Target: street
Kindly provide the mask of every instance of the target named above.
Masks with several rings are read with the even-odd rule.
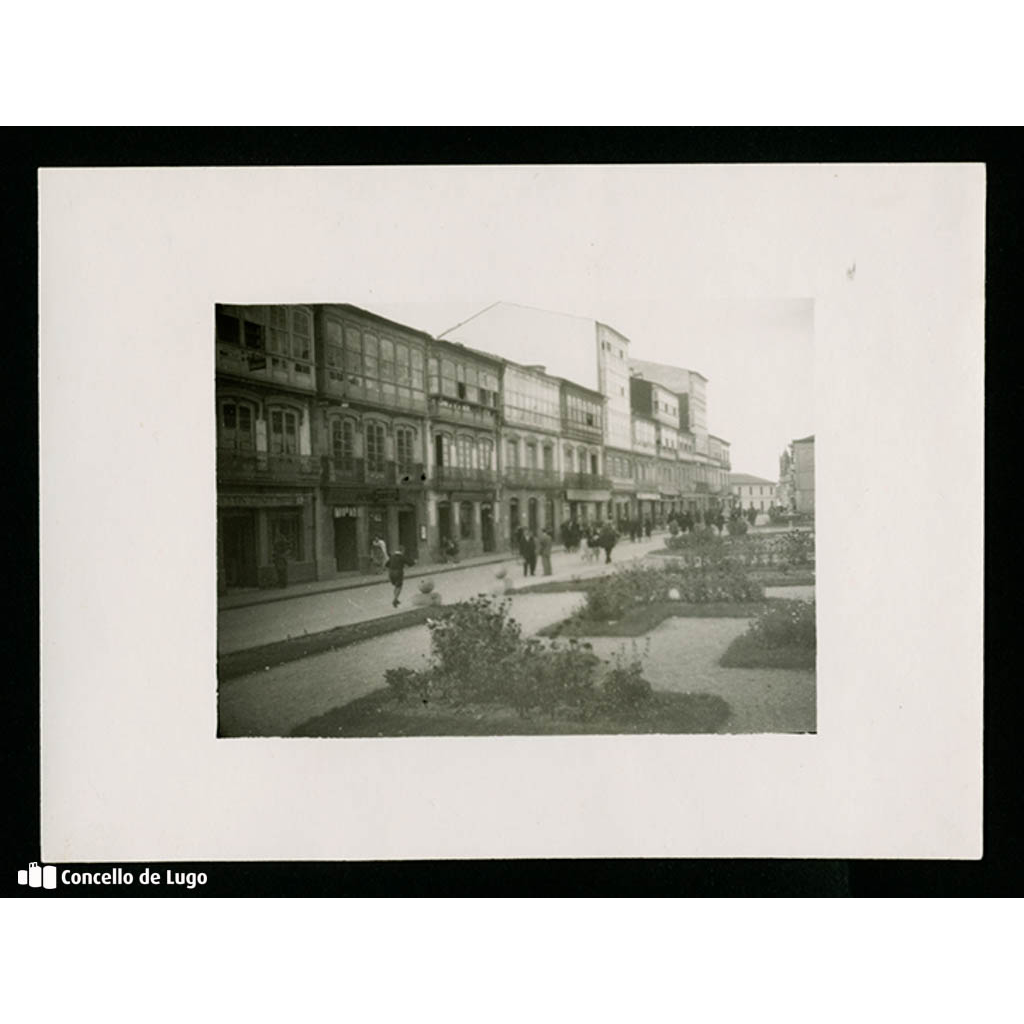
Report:
[[[398,610],[391,606],[393,589],[384,575],[379,583],[310,594],[300,597],[288,596],[243,607],[223,608],[218,613],[218,653],[227,653],[349,624],[385,617],[413,607],[412,600],[424,575],[407,577]],[[664,546],[666,534],[662,533],[636,543],[620,539],[612,554],[613,564],[604,566],[604,552],[600,553],[600,562],[584,562],[581,552],[569,553],[557,548],[552,557],[553,576],[543,577],[538,559],[537,575],[528,582],[562,580],[597,575]],[[492,590],[497,581],[495,574],[500,565],[492,563],[461,568],[429,575],[445,606]],[[523,582],[522,564],[510,555],[504,565],[517,586]]]

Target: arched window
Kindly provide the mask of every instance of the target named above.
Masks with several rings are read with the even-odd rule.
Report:
[[[276,407],[269,410],[269,421],[268,430],[269,450],[271,454],[298,454],[299,448],[299,433],[300,415],[296,410],[285,407]]]
[[[385,470],[385,427],[378,422],[370,421],[365,424],[365,454],[366,472],[374,474],[383,474]]]
[[[566,447],[564,452],[565,458],[565,471],[571,474],[574,470],[574,450],[570,447]]]
[[[331,425],[331,445],[334,464],[337,469],[350,472],[354,467],[355,451],[355,430],[353,420],[334,418]]]
[[[251,450],[255,448],[255,425],[256,417],[255,408],[252,404],[231,398],[224,398],[220,404],[218,427],[218,443],[220,447],[242,450]]]
[[[471,436],[465,435],[459,435],[456,440],[457,458],[457,465],[462,469],[470,469],[474,468],[475,456],[475,445],[474,440]]]
[[[416,461],[415,452],[415,430],[407,426],[398,426],[395,431],[396,445],[396,459],[399,473],[407,474]]]
[[[478,441],[478,458],[480,468],[487,471],[493,470],[493,443],[488,439],[482,439]]]
[[[450,435],[439,433],[434,436],[434,443],[435,465],[440,468],[445,467],[450,467],[452,464],[451,440]]]
[[[506,442],[506,469],[514,469],[519,467],[519,444],[518,439],[512,438],[508,438]]]

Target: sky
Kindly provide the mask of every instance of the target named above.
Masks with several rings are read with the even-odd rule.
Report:
[[[317,190],[299,194],[288,204],[289,219],[309,218],[326,259],[314,265],[313,276],[296,264],[295,283],[302,301],[350,302],[434,334],[445,331],[491,303],[503,301],[600,320],[629,337],[634,357],[694,368],[708,378],[709,431],[731,442],[733,470],[775,479],[780,454],[792,439],[814,433],[814,295],[823,273],[842,273],[821,259],[828,247],[818,204],[808,198],[807,178],[782,166],[610,165],[482,166],[342,168],[319,175]],[[267,227],[285,245],[291,228],[287,217]]]
[[[565,307],[556,311],[592,316],[630,337],[632,357],[695,369],[708,378],[708,431],[731,442],[732,471],[778,480],[778,457],[791,440],[814,433],[813,301],[809,299],[783,299],[691,300],[684,303],[640,304],[621,298],[605,303],[598,312]],[[375,305],[374,311],[437,335],[484,308],[477,302],[455,303],[388,303]],[[501,300],[527,303],[522,296],[505,296]]]

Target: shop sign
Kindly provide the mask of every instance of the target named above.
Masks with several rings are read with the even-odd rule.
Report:
[[[218,507],[238,507],[247,508],[273,506],[300,506],[304,504],[304,497],[300,494],[272,494],[250,495],[223,495],[218,495],[217,502]]]

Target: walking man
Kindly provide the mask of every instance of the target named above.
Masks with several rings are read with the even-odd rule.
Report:
[[[537,548],[536,541],[531,531],[528,528],[523,531],[520,543],[520,553],[523,560],[524,568],[523,575],[535,576],[535,572],[537,557]]]
[[[387,563],[390,582],[394,589],[392,605],[396,607],[400,604],[399,600],[404,581],[404,571],[406,567],[415,564],[405,554],[403,547],[399,545],[394,550]]]

